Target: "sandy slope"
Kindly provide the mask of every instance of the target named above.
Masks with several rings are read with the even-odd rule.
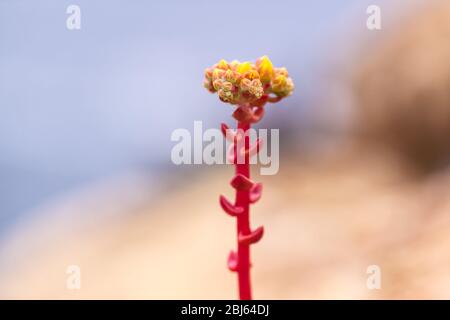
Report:
[[[358,151],[344,156],[333,156],[307,160],[293,159],[284,163],[279,175],[264,177],[265,187],[263,198],[254,208],[252,217],[253,225],[266,225],[266,237],[253,248],[255,298],[450,298],[450,203],[447,196],[450,190],[450,174],[446,172],[416,180],[397,162],[381,153],[370,153]],[[235,298],[236,278],[225,267],[227,252],[234,247],[234,222],[219,209],[217,198],[218,193],[233,194],[226,183],[231,175],[231,168],[216,167],[195,178],[190,185],[179,185],[180,176],[166,181],[167,195],[156,200],[140,202],[126,200],[127,193],[107,191],[98,196],[99,191],[92,191],[89,197],[78,197],[76,201],[63,201],[49,208],[39,223],[31,223],[3,246],[1,258],[4,267],[0,275],[0,297],[6,298]],[[74,264],[81,266],[82,290],[66,290],[66,267]],[[382,290],[368,290],[366,268],[373,264],[380,265],[382,273]],[[62,218],[65,211],[73,211],[72,217],[94,217],[109,210],[122,211],[87,223],[85,218]]]

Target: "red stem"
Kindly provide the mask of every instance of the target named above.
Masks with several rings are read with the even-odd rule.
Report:
[[[250,245],[239,243],[239,235],[246,235],[251,234],[249,216],[249,206],[250,202],[249,197],[249,190],[236,190],[236,201],[235,205],[243,208],[243,212],[237,216],[237,231],[238,249],[237,253],[238,259],[238,265],[237,269],[239,288],[239,295],[241,300],[252,300],[250,273]],[[236,175],[240,174],[250,179],[250,174],[249,155],[246,153],[244,163],[235,162],[236,170]],[[249,150],[249,135],[245,134],[250,127],[250,124],[238,122],[238,129],[240,129],[244,135],[244,146],[245,150]],[[238,153],[237,147],[243,144],[235,143],[235,155],[239,154]]]

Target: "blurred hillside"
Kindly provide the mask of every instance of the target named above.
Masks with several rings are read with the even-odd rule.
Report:
[[[450,172],[443,172],[420,181],[412,180],[401,162],[383,153],[367,150],[362,154],[349,151],[345,156],[329,155],[320,159],[291,159],[276,176],[264,177],[265,188],[263,198],[253,209],[252,226],[265,225],[266,234],[262,241],[253,247],[253,275],[255,298],[266,299],[342,299],[449,298],[450,274],[449,210]],[[102,201],[85,198],[72,203],[66,202],[47,210],[46,220],[30,226],[12,241],[0,258],[9,260],[0,274],[2,298],[53,298],[222,299],[234,299],[236,295],[236,277],[226,269],[226,257],[229,250],[235,247],[235,222],[219,209],[217,201],[220,191],[230,196],[232,192],[226,182],[230,179],[231,170],[220,169],[200,175],[190,185],[180,186],[176,179],[167,180],[167,190],[171,190],[170,195],[143,205],[123,204],[123,197],[119,197],[121,186],[117,184],[116,196],[104,199],[95,193],[91,195]],[[68,222],[57,216],[69,210],[79,214],[116,213],[113,218],[81,224],[77,220]],[[75,264],[81,267],[81,290],[66,290],[66,267]],[[367,266],[380,265],[382,273],[382,290],[367,290]]]

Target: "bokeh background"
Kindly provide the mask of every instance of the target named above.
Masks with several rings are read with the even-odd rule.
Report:
[[[193,121],[202,120],[204,128],[217,127],[223,120],[232,125],[231,109],[201,87],[203,70],[220,59],[250,61],[266,53],[277,66],[286,66],[297,86],[293,96],[269,107],[260,128],[280,128],[281,152],[279,175],[260,177],[257,169],[252,175],[266,184],[262,200],[252,210],[253,225],[264,224],[267,232],[263,241],[252,248],[255,298],[285,299],[320,298],[354,299],[367,298],[448,298],[450,290],[450,240],[449,162],[450,148],[450,8],[447,1],[404,0],[388,1],[163,1],[24,1],[0,0],[0,298],[236,298],[236,278],[225,269],[226,255],[234,246],[234,222],[221,212],[217,202],[219,192],[232,196],[228,183],[234,169],[228,166],[176,166],[170,161],[171,133],[178,128],[193,129]],[[382,30],[368,30],[366,7],[374,4],[381,7]],[[81,8],[81,30],[66,29],[67,7],[73,3]],[[366,268],[371,265],[381,266],[382,289],[368,290]],[[66,286],[68,265],[80,266],[82,289],[70,291]]]

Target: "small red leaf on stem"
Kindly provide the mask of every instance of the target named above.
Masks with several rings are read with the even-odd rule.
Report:
[[[235,119],[242,123],[255,123],[261,120],[264,115],[264,109],[263,104],[261,105],[252,105],[254,106],[244,105],[240,106],[235,110],[233,114],[232,114]]]
[[[239,234],[239,239],[238,239],[240,244],[248,245],[253,244],[259,241],[262,237],[264,233],[264,227],[262,226],[260,226],[249,234],[247,235]]]
[[[236,252],[232,250],[231,250],[228,257],[227,264],[229,270],[233,272],[236,272],[238,268],[238,257]]]
[[[255,111],[252,112],[252,117],[250,122],[254,123],[258,122],[263,118],[264,114],[264,108],[262,107],[257,107]]]
[[[255,183],[251,188],[249,194],[249,199],[251,203],[255,203],[256,202],[261,198],[262,192],[262,183]]]
[[[262,108],[267,102],[269,98],[269,96],[268,94],[264,94],[261,98],[252,103],[252,105],[258,107]],[[266,85],[266,90],[269,86],[270,88],[270,85]]]
[[[234,176],[234,178],[230,181],[231,186],[237,190],[250,190],[254,184],[255,183],[243,175],[242,174],[238,174]]]
[[[227,130],[229,130],[229,128],[227,124],[223,123],[221,123],[221,129],[222,133],[224,136],[225,138],[227,135]]]
[[[249,106],[240,106],[233,112],[232,116],[237,120],[240,122],[245,123],[249,123],[252,119],[253,114]]]
[[[221,130],[223,135],[227,140],[231,142],[237,142],[235,141],[239,140],[239,135],[237,135],[235,131],[231,129],[229,129],[228,125],[224,124],[226,123],[221,123]]]
[[[282,97],[274,96],[270,96],[267,98],[267,102],[274,103],[276,103],[280,101],[281,99],[282,101]]]
[[[221,195],[219,200],[222,208],[226,213],[233,217],[235,217],[243,212],[244,210],[242,207],[233,205],[222,195]]]

